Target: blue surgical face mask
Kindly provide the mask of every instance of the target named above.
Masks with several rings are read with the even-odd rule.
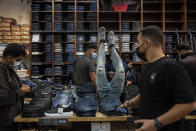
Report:
[[[97,57],[97,53],[92,53],[91,57],[93,61],[96,61]]]
[[[10,66],[14,69],[20,65],[21,61],[17,61],[19,62],[15,61],[13,65]]]

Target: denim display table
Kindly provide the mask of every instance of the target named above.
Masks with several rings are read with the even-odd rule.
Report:
[[[21,117],[21,115],[16,116],[14,120],[19,125],[19,129],[21,129],[25,124],[29,125],[33,128],[40,130],[41,129],[47,129],[42,127],[46,127],[49,129],[56,129],[63,128],[64,130],[67,129],[74,131],[89,131],[89,130],[93,131],[97,130],[110,131],[126,131],[124,130],[134,131],[136,124],[135,126],[132,122],[131,124],[128,119],[132,118],[132,116],[113,116],[109,117],[97,112],[96,115],[96,117],[78,117],[74,114],[73,116],[69,117],[49,117],[31,118],[25,118]],[[59,120],[60,123],[55,126],[54,125],[46,124],[40,123],[40,121],[46,120],[51,121],[51,119]]]

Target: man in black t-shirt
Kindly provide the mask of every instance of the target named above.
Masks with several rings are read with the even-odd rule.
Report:
[[[139,104],[139,118],[141,119],[134,122],[138,123],[142,123],[142,127],[136,131],[154,131],[158,130],[163,131],[181,131],[181,122],[182,118],[193,110],[194,95],[192,88],[190,79],[187,73],[183,67],[175,61],[165,57],[162,51],[161,44],[163,44],[163,34],[159,27],[154,26],[150,26],[145,28],[139,33],[138,37],[138,41],[137,54],[140,58],[149,62],[145,67],[141,73],[139,84],[138,86],[140,90],[140,94],[133,99],[125,102],[122,106],[130,109]]]

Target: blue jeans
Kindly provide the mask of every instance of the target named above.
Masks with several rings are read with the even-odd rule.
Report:
[[[113,78],[111,82],[109,83],[106,76],[105,65],[106,58],[105,57],[105,48],[104,43],[101,43],[99,48],[97,60],[96,78],[96,83],[98,88],[100,99],[102,100],[103,97],[110,93],[112,93],[116,95],[116,97],[120,97],[120,96],[122,92],[125,81],[125,72],[123,66],[122,60],[121,59],[116,51],[117,50],[113,47],[111,48],[112,58],[113,65],[115,69],[115,73]]]

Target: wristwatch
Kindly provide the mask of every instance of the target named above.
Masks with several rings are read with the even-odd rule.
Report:
[[[162,124],[159,120],[155,119],[154,120],[155,126],[156,126],[158,131],[161,129],[162,129],[163,125]]]

